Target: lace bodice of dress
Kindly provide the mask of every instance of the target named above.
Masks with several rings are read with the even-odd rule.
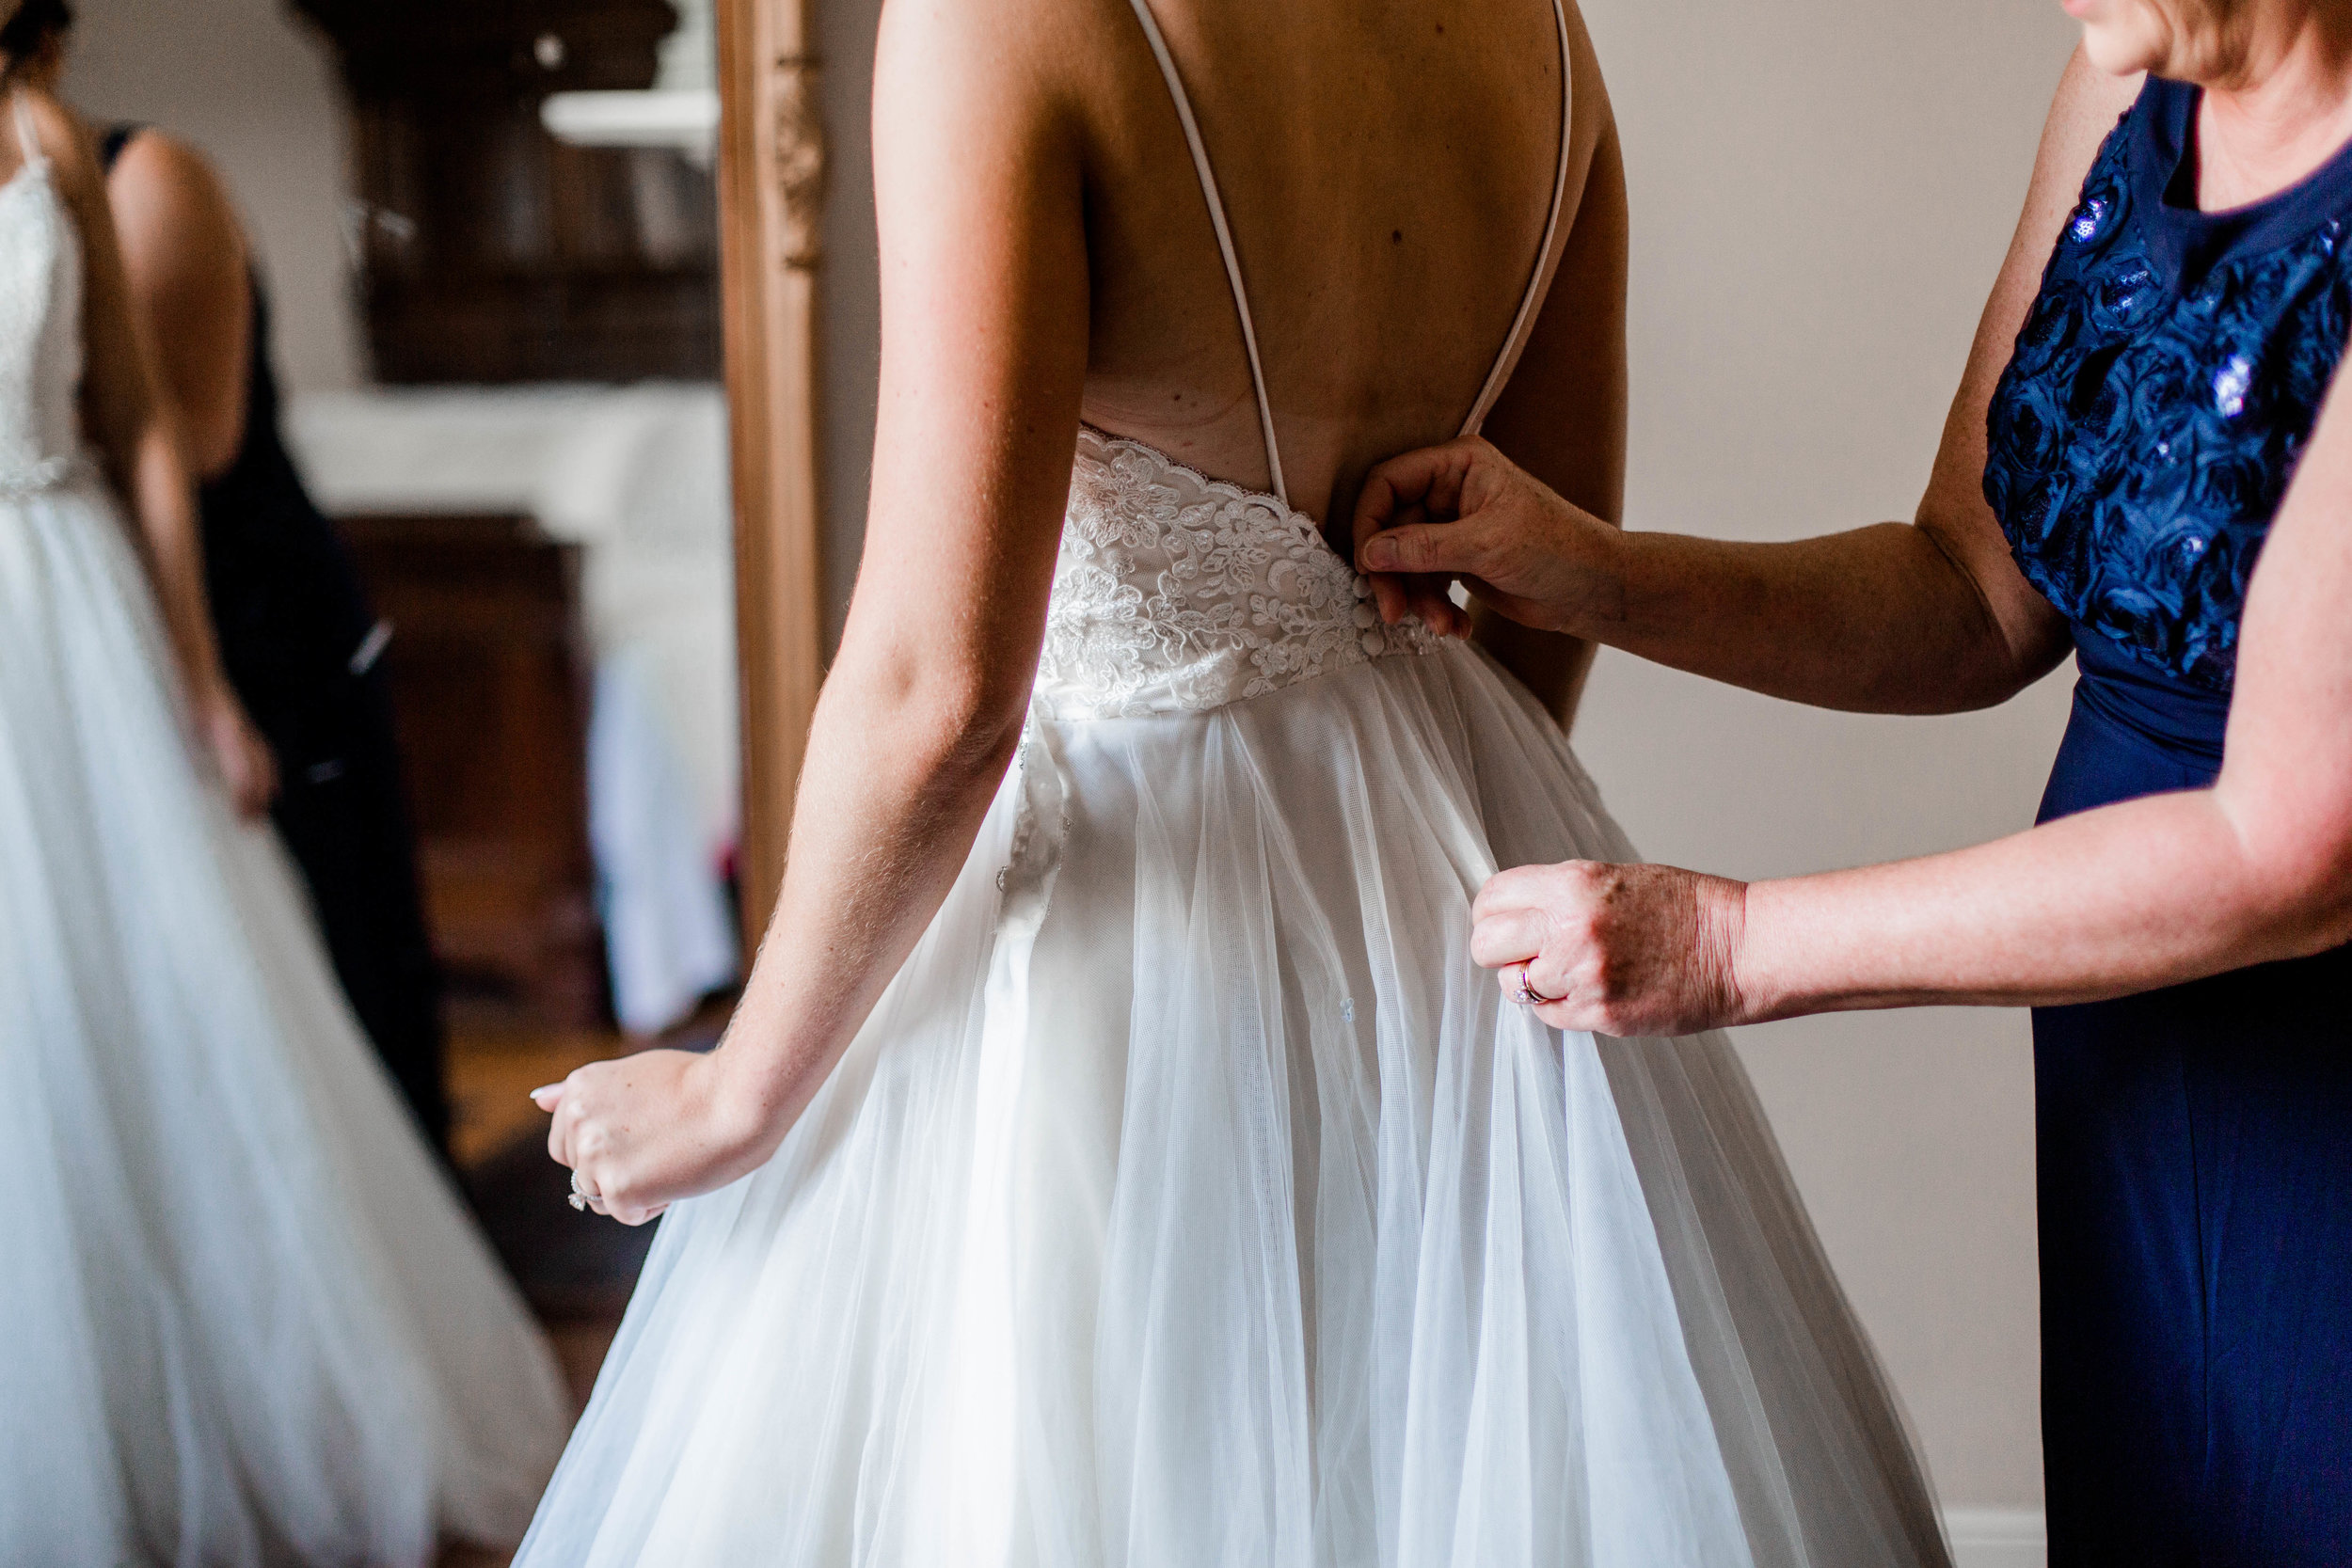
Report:
[[[0,497],[44,489],[62,482],[74,467],[80,448],[76,396],[83,366],[79,328],[82,287],[77,236],[52,186],[48,165],[35,155],[0,191]]]
[[[1037,711],[1048,718],[1136,717],[1206,710],[1390,655],[1428,651],[1436,639],[1418,621],[1386,627],[1373,605],[1369,584],[1327,545],[1313,521],[1268,496],[1198,475],[1145,444],[1088,430],[1081,432],[1035,695]]]

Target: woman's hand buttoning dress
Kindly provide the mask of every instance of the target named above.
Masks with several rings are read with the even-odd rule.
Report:
[[[1622,460],[1624,194],[1613,130],[1591,45],[1565,0],[1482,6],[954,0],[882,10],[874,117],[884,305],[882,410],[865,568],[811,736],[778,914],[726,1040],[707,1058],[648,1056],[588,1069],[542,1095],[580,1197],[633,1220],[669,1205],[621,1334],[518,1562],[709,1568],[1193,1568],[1943,1565],[1947,1558],[1923,1475],[1725,1039],[1564,1037],[1497,994],[1470,952],[1472,895],[1501,864],[1630,853],[1561,733],[1584,650],[1486,624],[1478,645],[1391,621],[1323,531],[1381,455],[1478,430],[1593,508],[1613,510]]]

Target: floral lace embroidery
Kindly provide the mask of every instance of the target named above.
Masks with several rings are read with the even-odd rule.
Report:
[[[1312,522],[1268,496],[1199,475],[1140,442],[1082,430],[1035,693],[1035,709],[1046,718],[1135,717],[1210,709],[1392,654],[1427,652],[1438,641],[1419,622],[1383,626],[1365,579],[1329,547]]]

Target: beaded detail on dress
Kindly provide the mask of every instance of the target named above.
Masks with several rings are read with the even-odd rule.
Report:
[[[1035,707],[1046,719],[1136,717],[1211,709],[1392,654],[1427,652],[1438,641],[1419,621],[1385,626],[1372,601],[1370,584],[1330,547],[1312,520],[1268,496],[1200,475],[1141,442],[1082,429],[1036,688]]]
[[[2230,691],[2246,587],[2352,328],[2352,258],[2333,165],[2297,189],[2238,214],[2201,214],[2165,196],[2195,103],[2187,88],[2154,81],[2101,148],[1990,406],[1984,492],[2026,576],[2076,627],[2099,633],[2146,663],[2209,692]]]

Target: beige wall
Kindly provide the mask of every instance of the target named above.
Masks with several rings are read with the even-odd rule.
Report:
[[[324,44],[278,0],[79,0],[74,51],[65,84],[66,96],[96,119],[135,119],[165,127],[203,150],[226,174],[263,263],[277,317],[277,363],[292,390],[347,388],[365,377],[341,224],[344,198],[343,132],[332,66]]]
[[[1912,514],[1986,293],[2014,225],[2042,118],[2074,36],[2054,0],[1860,6],[1835,0],[1584,0],[1624,135],[1633,205],[1631,525],[1771,540]],[[1947,1010],[1799,1021],[1744,1032],[1740,1042],[1827,1244],[1908,1402],[1947,1504],[2027,1507],[2040,1502],[2030,1059],[2022,1014]],[[2027,825],[2064,717],[2072,667],[2001,710],[1953,720],[1866,719],[1808,712],[1606,655],[1576,738],[1618,816],[1649,856],[1751,878],[1917,854]]]

